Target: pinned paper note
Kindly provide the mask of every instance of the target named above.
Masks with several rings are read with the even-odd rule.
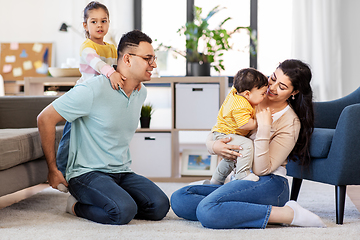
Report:
[[[44,42],[40,41],[30,42],[20,42],[14,39],[9,42],[4,42],[0,41],[0,73],[5,81],[23,81],[27,77],[46,77],[48,74],[48,69],[53,63],[53,43]]]
[[[42,64],[42,61],[38,60],[40,61],[35,61],[34,64],[34,66],[36,69],[41,68]]]
[[[22,68],[18,67],[20,68],[14,68],[13,71],[13,76],[16,77],[22,76],[23,72],[22,74]]]
[[[10,50],[18,50],[19,48],[19,43],[15,42],[11,42],[13,43],[10,43]]]
[[[10,73],[12,69],[12,65],[8,64],[5,64],[3,67],[3,71],[1,72],[6,73]]]
[[[23,64],[23,68],[24,70],[28,70],[32,69],[32,61],[28,60],[30,61],[24,61]]]
[[[5,62],[8,63],[12,63],[16,61],[16,57],[13,55],[8,55],[10,56],[5,56]]]
[[[28,56],[28,54],[27,54],[25,49],[23,49],[20,55],[21,58],[27,58]]]
[[[43,47],[43,45],[39,43],[35,43],[33,46],[32,50],[39,53],[39,51],[40,53]]]
[[[41,67],[36,69],[36,72],[40,74],[47,74],[48,72],[48,65],[45,63],[43,63]]]

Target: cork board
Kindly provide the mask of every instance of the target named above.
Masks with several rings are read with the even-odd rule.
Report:
[[[48,67],[51,66],[52,54],[52,43],[18,43],[15,42],[11,43],[1,43],[0,54],[0,74],[3,76],[4,80],[22,80],[26,77],[43,77],[47,76],[48,72]]]

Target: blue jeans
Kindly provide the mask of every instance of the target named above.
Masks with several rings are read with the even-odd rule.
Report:
[[[106,224],[112,224],[117,225],[126,224],[134,218],[138,219],[153,220],[160,220],[164,218],[169,210],[170,206],[168,197],[158,186],[148,179],[134,173],[120,173],[112,174],[95,171],[87,173],[74,178],[70,179],[69,184],[69,191],[78,201],[75,205],[74,209],[77,216],[96,222]]]
[[[260,180],[256,182],[243,180],[235,180],[223,185],[196,185],[183,187],[172,194],[171,199],[171,206],[176,215],[182,218],[195,221],[200,221],[203,226],[208,228],[219,229],[252,228],[265,228],[269,218],[272,206],[284,206],[289,199],[289,188],[287,179],[277,175],[270,174],[265,176],[260,176]]]
[[[60,141],[57,153],[56,160],[57,166],[58,168],[62,173],[65,178],[65,174],[68,160],[69,150],[70,137],[71,123],[66,121],[63,131],[63,135]]]

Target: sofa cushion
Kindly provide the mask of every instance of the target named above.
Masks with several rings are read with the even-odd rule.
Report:
[[[0,98],[0,129],[11,128],[37,128],[37,116],[43,109],[57,98],[57,96],[5,96]],[[65,122],[61,124],[62,126]]]
[[[314,131],[311,138],[310,143],[310,156],[314,158],[326,158],[329,152],[335,130],[335,129],[318,128],[314,128]]]
[[[22,128],[20,129],[0,129],[0,170],[7,169],[20,164],[33,160],[43,156],[43,153],[41,145],[40,136],[37,128]],[[57,147],[62,135],[63,126],[56,126],[56,149]]]

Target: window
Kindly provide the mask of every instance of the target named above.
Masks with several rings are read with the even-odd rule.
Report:
[[[213,8],[218,5],[227,8],[220,11],[213,16],[210,23],[210,28],[216,28],[219,23],[228,17],[233,18],[224,24],[224,26],[229,31],[234,29],[239,26],[243,26],[245,27],[250,26],[250,0],[224,0],[220,1],[216,0],[195,0],[195,6],[201,7],[203,9],[204,17]],[[249,48],[250,38],[247,30],[241,30],[240,32],[233,35],[231,39],[231,44],[233,44],[233,49],[229,51],[224,53],[223,59],[224,61],[225,71],[222,71],[220,74],[224,76],[234,76],[238,70],[242,68],[249,67]],[[219,75],[213,68],[211,71],[211,75]]]
[[[180,37],[177,31],[180,27],[186,23],[186,0],[173,1],[169,4],[169,0],[153,0],[151,1],[142,1],[142,30],[154,40],[153,46],[156,49],[160,43],[180,49],[185,47],[185,37]],[[176,54],[166,51],[155,51],[158,58],[157,62],[159,74],[162,76],[184,76],[186,71],[186,62],[185,58]]]
[[[292,1],[284,0],[256,0],[258,3],[258,40],[257,65],[259,70],[266,74],[271,74],[277,66],[279,62],[291,57],[291,53],[292,5]],[[155,49],[160,42],[185,51],[185,38],[178,35],[177,30],[186,23],[186,0],[172,1],[170,5],[167,0],[154,0],[152,1],[142,1],[142,30],[151,36],[153,39],[157,39],[154,44]],[[220,1],[214,0],[194,0],[195,5],[203,8],[205,14],[218,4],[227,8],[215,15],[211,21],[214,26],[229,15],[233,20],[228,21],[226,27],[231,30],[236,26],[250,26],[250,2],[255,0],[224,0]],[[226,70],[221,72],[221,75],[232,76],[240,69],[249,66],[249,37],[246,31],[245,30],[233,37],[234,50],[225,53],[223,58]],[[184,57],[168,52],[158,51],[158,68],[161,76],[185,76],[186,61]],[[219,74],[213,68],[211,74],[215,76]],[[166,10],[161,6],[167,6]]]
[[[172,46],[177,49],[181,49],[185,51],[185,37],[178,35],[177,30],[186,23],[186,0],[176,1],[171,1],[171,5],[167,0],[154,0],[152,1],[142,1],[142,30],[155,40],[153,45],[155,49],[161,42],[165,45]],[[230,0],[224,0],[220,2],[220,6],[227,8],[214,15],[210,22],[210,27],[216,27],[223,20],[228,17],[233,18],[223,25],[228,29],[233,29],[238,26],[250,26],[250,0],[240,0],[236,1]],[[221,71],[221,75],[232,76],[240,69],[249,66],[249,36],[246,30],[242,30],[238,33],[235,33],[232,38],[233,50],[225,53],[223,57],[224,61],[225,71]],[[158,58],[158,70],[161,76],[184,76],[186,69],[186,61],[184,57],[169,51],[155,51]],[[204,17],[214,7],[219,5],[219,1],[213,0],[194,0],[195,5],[203,8]],[[212,69],[211,75],[217,76],[219,73]],[[167,8],[160,7],[167,6]]]

